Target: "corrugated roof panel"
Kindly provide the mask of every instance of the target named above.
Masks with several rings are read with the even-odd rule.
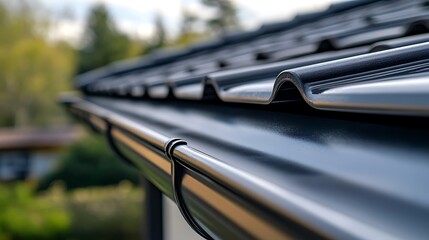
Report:
[[[360,101],[357,93],[352,94],[351,89],[369,89],[370,85],[349,88],[338,82],[340,78],[351,78],[347,84],[355,84],[356,79],[348,74],[327,79],[323,77],[325,73],[339,74],[350,68],[362,74],[361,80],[368,74],[366,81],[385,81],[385,77],[392,73],[384,70],[384,64],[392,64],[391,68],[398,66],[403,48],[392,51],[382,51],[391,48],[403,47],[427,41],[428,34],[399,38],[404,36],[424,33],[428,15],[424,5],[418,1],[376,2],[351,9],[335,15],[323,14],[315,14],[322,18],[316,25],[306,23],[310,15],[293,19],[294,25],[264,36],[263,30],[233,34],[201,46],[195,54],[184,54],[194,50],[160,54],[156,54],[151,57],[153,66],[128,74],[108,76],[91,84],[89,93],[106,94],[122,96],[160,98],[175,97],[181,99],[200,100],[215,97],[225,102],[256,103],[264,104],[285,102],[302,99],[314,108],[328,110],[370,112],[384,112],[383,107],[389,112],[401,114],[404,108],[412,108],[412,102],[408,101],[410,105],[394,108],[395,102],[375,101],[371,104]],[[325,92],[316,89],[317,83],[329,81],[341,87],[342,91],[330,89]],[[407,51],[426,51],[425,44],[409,47]],[[370,76],[372,70],[364,68],[370,66],[379,71],[377,79]],[[423,109],[413,111],[407,111],[408,114],[422,114]],[[312,84],[309,83],[306,76],[311,76]],[[122,64],[119,69],[124,69],[126,65]],[[414,81],[414,86],[422,81]],[[422,103],[420,98],[415,104]],[[365,96],[372,100],[372,95]],[[312,91],[307,90],[311,84]],[[163,64],[155,64],[158,60]],[[346,91],[351,96],[347,98]],[[421,56],[415,53],[414,57]],[[374,57],[381,58],[375,61]],[[382,52],[376,54],[370,52]]]
[[[214,84],[213,87],[218,90],[218,94],[220,98],[228,101],[229,99],[223,96],[229,95],[225,90],[234,86],[263,81],[270,79],[273,85],[278,74],[284,70],[317,63],[356,55],[368,52],[368,48],[356,48],[358,49],[347,50],[331,53],[323,53],[279,62],[256,66],[217,72],[196,78],[184,79],[173,82],[172,83],[174,87],[173,92],[180,91],[189,84],[191,79],[194,81],[193,84],[200,84],[202,89],[209,79],[210,83]],[[198,98],[198,93],[202,94],[203,89],[194,95],[191,99],[202,99],[202,95]],[[183,80],[186,84],[182,84]],[[256,92],[251,94],[256,95]],[[249,101],[250,103],[254,101]]]
[[[387,111],[395,113],[422,114],[428,111],[429,99],[423,98],[412,98],[413,93],[410,89],[415,89],[420,94],[426,87],[422,80],[414,81],[415,76],[409,76],[416,71],[426,71],[429,60],[429,42],[382,52],[365,54],[360,56],[353,57],[312,65],[311,61],[320,62],[324,58],[314,59],[290,60],[280,64],[272,64],[265,66],[221,72],[208,75],[206,80],[202,79],[196,83],[183,85],[174,89],[175,95],[180,98],[197,99],[203,99],[204,86],[211,85],[216,91],[217,96],[222,100],[227,102],[260,103],[267,104],[275,101],[284,82],[292,82],[302,96],[313,108],[348,111],[371,112],[379,111],[383,113]],[[395,83],[369,85],[365,82],[380,81],[387,81],[393,77],[402,78],[401,83],[408,79],[413,83],[406,93],[402,94],[392,92],[388,97],[385,92],[379,91],[384,96],[377,99],[377,90],[382,86],[390,86]],[[363,82],[365,89],[374,86],[374,91],[365,95],[351,94],[350,89],[357,89],[356,82]],[[347,88],[351,96],[347,97],[344,91],[342,95],[334,95],[336,86],[343,89],[349,84],[355,87]],[[324,54],[325,60],[333,59],[336,55]],[[399,104],[399,98],[408,98],[407,103]],[[348,51],[337,57],[343,57],[352,51]],[[276,80],[274,76],[283,70]],[[281,97],[290,100],[286,95]],[[422,84],[420,90],[418,84]]]
[[[257,38],[259,36],[263,37],[265,34],[283,31],[306,23],[317,18],[329,17],[331,13],[336,13],[349,10],[357,6],[362,6],[378,1],[373,0],[371,1],[357,1],[352,4],[345,4],[340,7],[334,7],[316,15],[308,15],[308,17],[298,17],[292,21],[278,23],[265,25],[256,31],[236,34],[232,37],[220,38],[205,42],[195,44],[188,49],[173,51],[168,50],[164,51],[156,52],[148,57],[136,60],[132,63],[128,63],[125,60],[125,64],[119,63],[110,64],[102,69],[93,71],[79,75],[76,80],[77,80],[76,86],[80,88],[84,87],[88,84],[106,76],[120,74],[141,69],[146,69],[154,66],[157,64],[165,64],[173,62],[182,58],[192,56],[203,51],[212,51],[225,46],[246,40],[247,41],[249,37],[253,37]]]

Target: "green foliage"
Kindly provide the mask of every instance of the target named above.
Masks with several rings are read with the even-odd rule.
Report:
[[[35,197],[33,193],[32,188],[22,182],[21,184],[8,186],[0,185],[0,239],[55,239],[62,238],[68,235],[71,224],[71,220],[66,210],[50,201],[46,201]]]
[[[155,20],[155,42],[154,44],[155,48],[159,48],[165,45],[166,39],[166,32],[163,20],[160,14],[157,14]]]
[[[182,18],[181,31],[181,35],[195,32],[195,26],[194,26],[199,20],[199,18],[194,14],[184,9],[182,12]]]
[[[42,179],[40,183],[39,189],[45,189],[49,187],[49,185],[58,180],[62,181],[65,185],[67,189],[71,189],[89,186],[99,186],[116,184],[123,180],[128,180],[134,183],[138,183],[139,179],[137,171],[125,165],[125,164],[115,157],[114,153],[109,148],[103,139],[97,135],[88,135],[88,136],[74,144],[66,151],[62,159],[61,164],[55,172]]]
[[[102,4],[98,4],[93,7],[87,21],[86,30],[83,36],[83,46],[79,53],[79,66],[78,71],[81,73],[100,67],[115,61],[135,56],[141,53],[141,45],[134,42],[126,35],[120,32],[116,27],[106,7]]]
[[[78,189],[72,192],[68,197],[67,206],[71,214],[72,221],[71,235],[78,239],[101,239],[106,240],[110,239],[114,240],[119,239],[139,239],[141,221],[142,193],[137,188],[133,188],[131,184],[127,182],[123,182],[117,186],[98,188]]]
[[[2,92],[0,96],[0,107],[1,111],[0,126],[15,126],[19,127],[33,125],[46,125],[62,123],[66,120],[55,100],[58,92],[69,89],[71,75],[74,70],[74,51],[67,45],[63,43],[54,43],[47,41],[45,37],[49,27],[49,21],[43,18],[41,12],[36,4],[18,0],[11,2],[0,0],[0,64],[1,68],[0,75],[0,88]]]
[[[237,16],[237,10],[235,6],[231,0],[202,0],[202,3],[206,6],[212,8],[215,12],[215,16],[207,21],[208,27],[214,30],[218,33],[224,34],[227,30],[233,28],[238,28],[239,24]]]
[[[195,32],[191,32],[189,33],[183,34],[181,35],[169,44],[169,46],[174,47],[185,47],[190,44],[193,43],[200,41],[205,38],[204,37],[202,34]]]
[[[28,183],[21,183],[13,185],[0,185],[0,239],[100,239],[139,239],[141,222],[140,215],[142,192],[127,182],[123,182],[116,186],[81,189],[77,189],[67,193],[59,183],[37,196]]]
[[[201,40],[204,38],[204,34],[201,33],[196,30],[196,26],[195,26],[200,20],[196,15],[191,13],[191,12],[185,10],[183,11],[182,12],[182,21],[181,28],[179,36],[170,43],[170,46],[175,47],[185,47],[190,44]]]
[[[147,41],[147,46],[142,53],[147,54],[153,52],[154,50],[166,47],[166,46],[170,44],[167,42],[167,36],[166,31],[162,17],[159,13],[155,15],[154,23],[155,31],[152,39],[149,39],[149,41]]]

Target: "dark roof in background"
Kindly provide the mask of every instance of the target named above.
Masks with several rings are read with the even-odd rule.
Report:
[[[55,128],[44,128],[20,129],[16,129],[12,128],[8,129],[0,129],[0,151],[13,150],[31,150],[51,148],[56,148],[66,146],[70,144],[77,139],[82,135],[82,131],[75,127],[59,127]]]

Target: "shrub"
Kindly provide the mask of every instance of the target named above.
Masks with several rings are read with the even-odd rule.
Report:
[[[71,235],[78,239],[110,239],[114,240],[119,239],[140,239],[140,234],[139,230],[141,225],[142,193],[138,189],[132,188],[131,184],[123,182],[117,186],[100,188],[78,189],[72,192],[69,197],[67,203],[73,222],[71,230]]]
[[[21,183],[16,185],[10,185],[6,186],[0,185],[0,239],[55,239],[62,238],[68,235],[71,224],[71,220],[67,211],[60,205],[52,204],[36,197],[33,190],[28,184]]]
[[[133,183],[138,183],[139,179],[137,171],[126,165],[118,159],[99,135],[87,135],[85,138],[80,140],[69,148],[62,157],[59,168],[54,172],[43,179],[39,184],[39,190],[47,189],[54,181],[61,180],[67,189],[72,189],[90,186],[97,186],[114,185],[123,180],[127,180]]]
[[[122,182],[117,186],[84,188],[66,191],[63,185],[57,182],[49,189],[36,195],[33,187],[27,183],[22,183],[11,185],[0,185],[0,240],[13,239],[109,239],[140,239],[142,193],[139,188],[134,188],[130,182]]]

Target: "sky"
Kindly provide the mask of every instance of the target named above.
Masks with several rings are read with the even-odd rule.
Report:
[[[113,17],[118,28],[133,37],[138,38],[148,38],[153,34],[154,28],[153,29],[154,16],[158,13],[162,16],[171,38],[178,33],[181,19],[181,12],[185,9],[203,18],[212,14],[209,10],[200,4],[201,0],[41,0],[45,7],[53,16],[55,25],[50,37],[57,39],[65,40],[74,45],[78,44],[80,36],[83,31],[86,19],[90,9],[94,4],[102,2],[107,6]],[[262,23],[289,19],[298,13],[309,11],[314,11],[323,9],[336,0],[233,0],[239,11],[239,18],[244,28],[249,30],[257,27]]]

